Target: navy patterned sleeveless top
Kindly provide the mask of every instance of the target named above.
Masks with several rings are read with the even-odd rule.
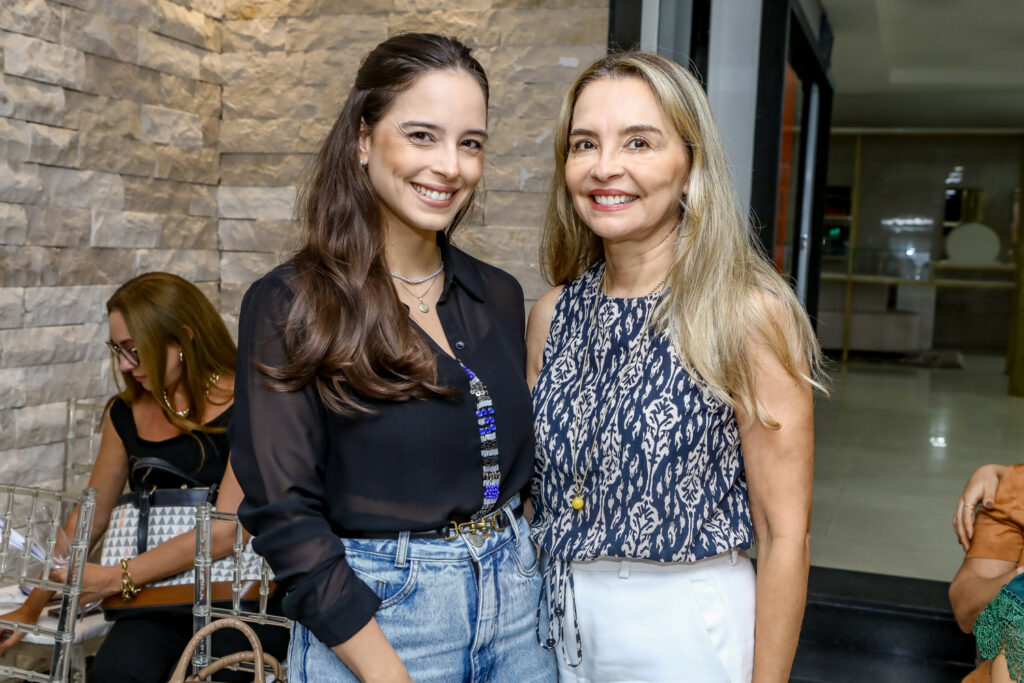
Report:
[[[748,549],[753,536],[738,426],[733,409],[702,388],[685,369],[666,334],[659,335],[645,325],[660,295],[628,299],[608,297],[599,290],[605,264],[601,261],[563,289],[557,302],[543,356],[543,367],[533,393],[537,447],[533,493],[536,510],[530,535],[555,561],[570,562],[604,557],[690,563],[735,548]],[[574,484],[572,453],[577,448],[577,472],[586,471],[583,509],[573,509]],[[599,299],[595,330],[591,330],[596,295]]]

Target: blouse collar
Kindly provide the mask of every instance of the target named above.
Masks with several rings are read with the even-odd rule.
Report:
[[[444,301],[447,297],[449,290],[453,283],[457,283],[471,296],[478,301],[484,302],[485,298],[485,290],[477,266],[467,254],[450,243],[448,236],[443,232],[438,232],[437,241],[445,267],[445,286],[438,301]]]

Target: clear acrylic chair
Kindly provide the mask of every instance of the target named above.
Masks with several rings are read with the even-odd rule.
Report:
[[[196,541],[193,618],[193,633],[197,632],[215,618],[234,617],[250,623],[275,625],[290,630],[292,621],[285,617],[267,613],[269,598],[273,588],[273,575],[266,560],[261,559],[257,584],[243,579],[243,570],[248,569],[241,556],[247,544],[244,529],[235,514],[216,511],[211,503],[204,503],[196,506]],[[228,557],[231,561],[231,578],[229,595],[216,591],[212,578],[212,530],[214,522],[226,522],[233,525],[234,537],[232,553]],[[197,672],[215,661],[210,655],[210,638],[199,643],[192,660],[193,672]],[[282,675],[278,680],[287,681],[287,663],[282,661]],[[251,671],[253,666],[247,662],[232,667]],[[242,609],[255,601],[256,610]],[[230,607],[219,606],[230,599]]]
[[[107,402],[103,399],[70,398],[67,400],[63,458],[62,484],[61,489],[65,491],[80,491],[87,483],[98,451],[103,429],[103,419]]]
[[[42,683],[63,683],[68,681],[73,655],[81,590],[96,502],[96,489],[88,488],[77,496],[53,490],[0,484],[0,583],[55,591],[61,600],[54,627],[43,622],[31,624],[0,620],[0,627],[53,639],[53,648],[49,673],[43,673],[10,665],[0,659],[0,675],[17,677],[21,680]],[[75,536],[69,544],[63,529],[65,514],[77,503]],[[50,574],[54,569],[64,569],[67,573],[65,582],[53,580]]]

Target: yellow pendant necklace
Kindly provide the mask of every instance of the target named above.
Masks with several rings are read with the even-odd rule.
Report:
[[[635,363],[652,315],[660,300],[667,277],[662,279],[644,298],[658,293],[658,297],[649,309],[642,329],[635,345],[630,344],[627,360],[618,374],[615,386],[609,395],[599,415],[590,446],[585,453],[585,458],[578,468],[579,441],[581,422],[583,388],[586,375],[589,369],[589,353],[597,324],[600,302],[605,290],[605,275],[608,267],[606,265],[595,294],[591,315],[591,322],[583,352],[578,392],[574,407],[574,437],[570,444],[572,466],[573,486],[570,492],[570,506],[579,512],[585,506],[584,491],[586,480],[589,473],[591,460],[596,447],[598,435],[613,403],[612,399],[617,397],[624,379],[630,372]]]

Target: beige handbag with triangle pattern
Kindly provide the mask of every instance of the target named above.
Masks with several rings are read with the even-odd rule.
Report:
[[[117,566],[122,558],[130,559],[171,539],[195,528],[195,506],[208,501],[215,493],[215,489],[199,488],[181,488],[131,492],[117,498],[103,542],[100,564],[104,566]],[[119,593],[103,600],[103,609],[113,616],[122,611],[148,607],[192,604],[194,597],[194,570],[189,570],[145,585],[144,590],[128,602]],[[242,599],[257,599],[262,562],[262,558],[251,549],[251,538],[246,544],[241,556]],[[212,601],[230,600],[234,566],[233,558],[229,556],[216,561],[211,565]]]

